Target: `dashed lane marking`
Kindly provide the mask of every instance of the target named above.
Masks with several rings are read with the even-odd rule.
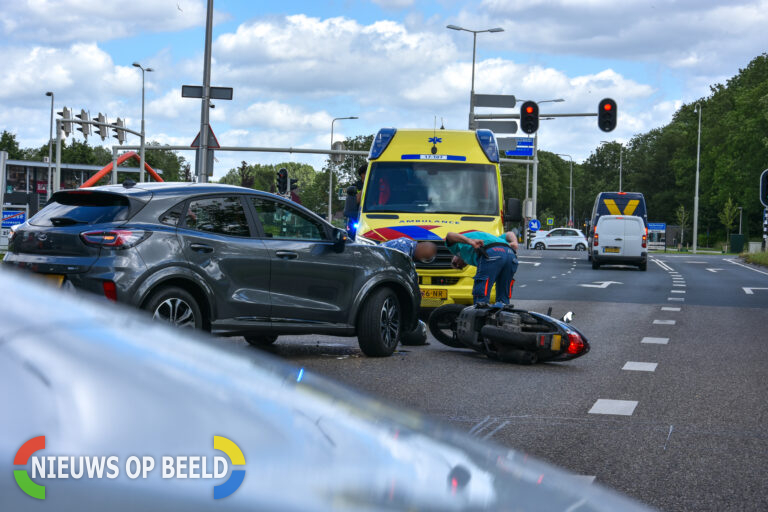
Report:
[[[681,283],[673,283],[673,286],[678,287],[686,287],[686,285]]]
[[[618,415],[631,416],[638,404],[638,401],[626,400],[602,399],[598,399],[588,412],[590,414]]]
[[[671,293],[680,293],[684,294],[687,292],[684,290],[671,290]]]
[[[656,370],[658,363],[647,362],[643,362],[627,361],[621,370],[636,371],[653,372]]]
[[[663,311],[673,311],[677,312],[681,311],[681,309],[680,307],[676,307],[662,306],[661,309]]]
[[[641,343],[648,344],[664,344],[664,345],[668,344],[669,340],[669,338],[657,337],[643,337],[641,341]]]
[[[674,301],[683,302],[684,300],[684,298],[672,297],[670,297],[666,300],[670,301]]]
[[[655,319],[653,322],[654,325],[675,325],[677,321],[673,320],[663,320]]]

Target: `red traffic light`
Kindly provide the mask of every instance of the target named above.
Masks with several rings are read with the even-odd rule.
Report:
[[[531,114],[534,112],[534,108],[532,106],[528,106],[526,109],[526,113]]]
[[[603,108],[605,111],[609,111],[612,110],[612,105],[609,103],[605,103],[603,107]]]
[[[616,128],[617,122],[617,104],[612,98],[606,98],[601,100],[598,107],[598,127],[605,132],[609,132]]]

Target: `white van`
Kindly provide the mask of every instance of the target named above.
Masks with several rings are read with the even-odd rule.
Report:
[[[637,265],[641,271],[647,270],[647,234],[643,219],[637,216],[613,215],[601,215],[596,225],[591,250],[592,269],[597,269],[604,264],[622,264]]]

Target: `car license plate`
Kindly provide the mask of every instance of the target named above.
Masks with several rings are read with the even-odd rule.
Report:
[[[425,290],[421,290],[421,294],[422,298],[431,299],[440,299],[444,300],[448,298],[447,290],[443,289],[427,289]]]
[[[561,344],[562,336],[558,334],[552,336],[552,339],[550,349],[553,351],[559,351],[561,347]]]
[[[61,287],[64,280],[64,275],[52,274],[34,274],[37,276],[48,282],[57,288]]]
[[[604,253],[618,253],[620,252],[620,248],[616,247],[605,247],[604,249]]]

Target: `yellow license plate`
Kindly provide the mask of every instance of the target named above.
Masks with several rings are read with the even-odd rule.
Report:
[[[443,289],[427,289],[425,290],[421,290],[421,294],[422,298],[431,299],[442,299],[444,300],[448,298],[448,294],[447,290]]]
[[[35,274],[39,277],[48,282],[56,287],[61,287],[64,280],[64,276],[55,274]]]
[[[619,253],[620,251],[621,250],[617,247],[605,247],[604,249],[604,253]]]
[[[554,335],[553,335],[551,343],[551,347],[550,347],[552,351],[559,351],[561,346],[561,342],[562,336],[558,334]]]

